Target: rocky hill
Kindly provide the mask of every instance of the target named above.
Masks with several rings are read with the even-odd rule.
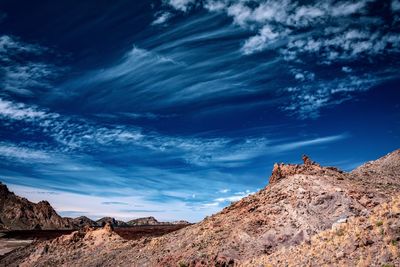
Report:
[[[127,222],[128,225],[133,226],[150,225],[162,225],[167,223],[157,221],[154,217],[144,217],[142,218],[134,219]]]
[[[126,222],[118,220],[114,219],[116,218],[108,217],[104,217],[96,221],[96,224],[99,226],[103,226],[108,223],[114,227],[125,227],[129,226]]]
[[[31,202],[24,198],[15,195],[14,193],[10,192],[6,185],[0,183],[0,228],[8,230],[18,230],[41,229],[69,229],[73,228],[73,223],[71,218],[63,218],[56,213],[56,212],[47,201],[41,201],[38,203]]]
[[[343,266],[347,263],[360,263],[360,259],[371,259],[371,263],[387,264],[386,266],[398,266],[399,253],[398,234],[400,230],[397,218],[398,202],[391,199],[400,195],[400,151],[396,151],[378,160],[366,164],[349,173],[331,167],[323,167],[304,156],[304,164],[276,164],[273,169],[269,186],[235,203],[199,223],[160,237],[149,239],[145,238],[137,241],[111,240],[99,250],[86,243],[86,236],[76,236],[74,245],[67,248],[65,244],[46,242],[37,243],[9,254],[0,260],[0,264],[11,266],[21,264],[39,266],[57,265],[64,266],[215,266],[235,266],[253,264],[259,266],[270,262],[279,266],[286,262],[289,266],[314,266],[312,258],[316,252],[315,266],[323,265]],[[299,257],[299,264],[295,264],[296,257]],[[32,256],[33,251],[41,251]],[[338,232],[339,238],[333,238]],[[339,246],[343,240],[343,249]]]
[[[72,220],[75,227],[76,228],[82,228],[86,226],[93,227],[98,226],[96,222],[85,216],[81,216],[76,218],[75,218]]]

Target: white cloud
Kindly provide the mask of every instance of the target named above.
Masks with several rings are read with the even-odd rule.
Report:
[[[315,73],[312,73],[312,72],[299,69],[294,69],[291,71],[293,74],[295,79],[302,82],[307,81],[313,81],[315,78]]]
[[[396,12],[400,11],[400,1],[398,0],[392,0],[391,5],[391,7],[392,11]]]
[[[158,16],[152,23],[152,25],[160,25],[166,23],[172,16],[172,14],[168,12],[162,12],[162,13],[158,15]]]
[[[366,6],[369,1],[363,0],[365,1],[359,1],[355,3],[349,2],[340,2],[333,6],[329,7],[329,11],[331,12],[332,16],[346,16],[362,11]]]
[[[211,12],[225,12],[227,16],[231,17],[236,25],[258,33],[245,41],[241,50],[246,55],[259,52],[268,49],[276,49],[269,45],[273,39],[279,42],[282,49],[283,56],[289,60],[298,60],[298,53],[320,53],[321,62],[328,62],[338,59],[350,59],[365,54],[373,56],[382,53],[387,53],[386,49],[392,45],[398,46],[387,38],[381,29],[370,30],[370,25],[376,25],[377,20],[355,19],[347,18],[354,14],[366,15],[371,0],[364,0],[356,2],[350,1],[325,1],[306,4],[288,0],[280,1],[275,0],[261,1],[234,1],[210,0],[205,2],[203,6]],[[333,20],[338,21],[342,28],[337,33],[343,32],[343,28],[349,31],[340,36],[332,35],[321,29],[327,29]],[[398,0],[392,0],[392,10],[397,11],[400,5]],[[181,9],[184,5],[186,11],[188,5],[170,3],[173,8]],[[303,34],[298,34],[298,29],[304,29]],[[365,29],[361,33],[358,28]],[[343,48],[345,52],[337,51]],[[289,36],[289,42],[286,41]]]
[[[51,117],[58,116],[55,114],[49,114],[45,111],[39,109],[35,107],[28,106],[22,103],[15,103],[10,101],[4,100],[0,98],[0,117],[1,117],[14,120],[25,120],[30,121],[40,119],[45,119]]]
[[[24,161],[26,160],[31,161],[39,161],[46,162],[50,160],[51,159],[50,155],[43,151],[31,149],[26,147],[13,145],[13,144],[4,143],[0,143],[0,157],[7,158],[11,158],[15,160]]]
[[[300,59],[305,54],[313,54],[318,55],[321,63],[331,63],[339,60],[344,61],[358,59],[363,56],[371,59],[374,56],[400,52],[398,42],[400,39],[400,35],[390,33],[384,34],[378,32],[362,31],[352,29],[341,33],[336,33],[327,37],[328,36],[309,37],[306,39],[293,39],[288,43],[286,47],[281,49],[281,52],[285,59],[289,61]]]
[[[260,31],[258,35],[252,37],[247,40],[246,41],[242,49],[243,49],[244,54],[249,55],[247,54],[252,54],[252,53],[264,50],[264,48],[268,46],[270,42],[274,41],[279,35],[278,33],[272,31],[271,27],[269,25],[265,25]],[[281,35],[283,34],[282,32]]]
[[[215,166],[234,167],[241,166],[258,157],[271,153],[287,151],[299,147],[280,144],[265,137],[255,138],[226,138],[186,137],[162,135],[156,132],[145,132],[140,128],[121,126],[104,126],[91,121],[65,116],[20,103],[0,100],[0,116],[7,120],[22,120],[31,124],[29,130],[45,135],[56,141],[59,152],[88,151],[95,147],[104,149],[118,145],[123,145],[128,149],[134,150],[138,148],[147,149],[149,153],[158,153],[181,159],[187,163],[199,166]],[[9,153],[4,154],[12,157],[16,157],[15,149],[8,149]],[[24,158],[26,153],[22,149],[21,154]],[[304,143],[310,140],[303,140]]]
[[[291,150],[300,149],[300,148],[315,145],[320,145],[335,142],[341,140],[342,140],[348,137],[349,136],[345,134],[341,134],[339,135],[329,136],[325,137],[321,137],[312,139],[293,142],[275,146],[273,149],[277,152],[282,152]]]
[[[242,3],[240,3],[240,2],[230,6],[229,7],[227,10],[227,14],[232,17],[233,17],[235,23],[241,26],[245,26],[247,22],[250,18],[252,14],[252,13],[251,9]]]
[[[343,72],[347,73],[351,73],[352,71],[352,69],[351,68],[347,66],[343,66],[342,69]]]
[[[290,104],[282,108],[285,110],[293,113],[303,119],[310,118],[315,118],[319,116],[320,108],[338,104],[351,99],[354,92],[361,92],[369,90],[373,86],[386,79],[390,79],[392,76],[387,73],[381,77],[379,74],[373,75],[354,76],[353,75],[342,78],[337,78],[329,81],[323,80],[316,80],[311,84],[305,83],[295,87],[291,87],[286,89],[291,96]]]
[[[219,0],[213,1],[215,0],[210,0],[206,2],[205,2],[204,6],[207,10],[215,12],[221,11],[225,9],[226,8],[226,4],[225,2],[217,1]]]
[[[174,8],[181,11],[185,12],[189,9],[190,5],[191,5],[196,1],[194,0],[166,0],[166,2]]]
[[[4,35],[0,36],[0,59],[6,61],[10,60],[9,57],[10,55],[14,55],[22,53],[33,54],[37,55],[41,54],[47,50],[47,49],[42,47],[38,45],[24,43],[19,41],[12,37],[7,35]]]
[[[34,89],[41,91],[44,89],[50,88],[51,80],[56,77],[62,69],[54,65],[42,62],[39,60],[39,56],[49,51],[48,49],[34,44],[27,44],[7,35],[2,35],[0,38],[0,71],[2,74],[0,77],[0,84],[3,90],[20,95],[29,96],[34,94]],[[21,59],[28,55],[30,59],[29,60]]]
[[[222,197],[214,199],[212,203],[216,203],[233,202],[238,201],[242,199],[243,198],[255,193],[256,192],[252,192],[249,190],[244,191],[246,192],[237,192],[230,196]]]

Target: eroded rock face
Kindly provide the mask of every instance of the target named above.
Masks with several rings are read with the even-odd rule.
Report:
[[[29,201],[27,199],[20,197],[9,191],[6,185],[0,183],[0,213],[1,227],[10,230],[55,229],[73,229],[73,221],[69,218],[63,218],[56,213],[56,212],[47,201],[41,201],[37,204]]]

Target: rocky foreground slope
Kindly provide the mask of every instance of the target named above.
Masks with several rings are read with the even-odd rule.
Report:
[[[302,165],[288,164],[275,164],[270,180],[270,185],[258,192],[230,205],[219,213],[209,217],[199,223],[158,238],[129,241],[118,239],[106,240],[97,251],[92,243],[85,241],[90,236],[101,230],[93,230],[83,234],[75,234],[56,241],[37,243],[11,253],[0,260],[0,264],[8,266],[22,265],[31,266],[196,266],[246,266],[252,263],[256,266],[281,265],[286,262],[289,266],[320,266],[319,262],[340,267],[344,263],[371,259],[371,265],[397,266],[399,256],[398,234],[400,230],[397,217],[389,221],[390,216],[397,216],[398,200],[392,200],[400,194],[400,149],[380,159],[366,164],[349,173],[330,167],[323,167],[304,156]],[[333,237],[337,232],[338,227],[344,227],[339,232],[340,239],[325,240],[325,235]],[[341,239],[350,244],[350,249],[339,250]],[[371,234],[371,239],[353,239],[353,235],[360,238],[366,234]],[[311,250],[320,255],[313,262]],[[378,229],[383,229],[382,236],[373,235]],[[376,218],[382,221],[383,228],[376,228],[381,222],[375,222]],[[379,216],[379,210],[391,210]],[[322,239],[321,243],[314,241]]]
[[[391,201],[378,206],[373,210],[369,216],[363,217],[355,217],[350,219],[346,222],[336,225],[331,229],[320,233],[314,236],[307,242],[305,242],[298,246],[294,246],[282,249],[272,254],[259,257],[244,263],[243,266],[326,266],[334,264],[338,266],[400,266],[400,197],[396,197]]]
[[[31,202],[24,198],[20,197],[9,191],[6,185],[0,183],[0,229],[7,230],[46,229],[71,229],[75,226],[71,218],[63,218],[56,213],[56,212],[47,201],[41,201],[38,203]]]

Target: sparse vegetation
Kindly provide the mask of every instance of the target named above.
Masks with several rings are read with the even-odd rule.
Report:
[[[337,236],[343,236],[344,234],[344,230],[345,229],[341,228],[337,230],[336,233]]]

